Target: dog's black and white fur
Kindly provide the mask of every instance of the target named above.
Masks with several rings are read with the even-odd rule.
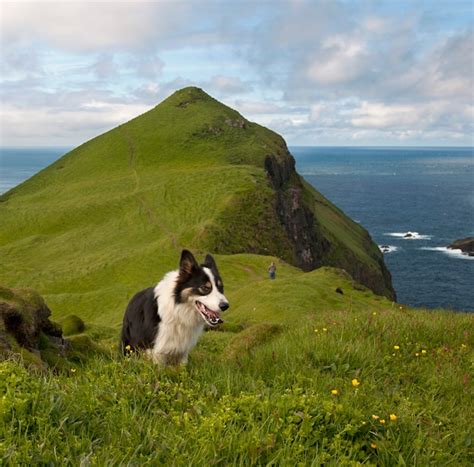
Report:
[[[230,306],[224,294],[224,286],[213,257],[208,254],[203,264],[199,265],[190,251],[182,250],[179,269],[168,273],[154,288],[148,288],[136,294],[129,303],[124,316],[121,340],[122,349],[125,354],[129,350],[146,351],[156,363],[169,364],[186,364],[189,352],[196,343],[206,324],[212,328],[223,322],[220,313]]]

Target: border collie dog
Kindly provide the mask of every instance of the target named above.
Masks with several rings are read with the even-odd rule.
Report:
[[[221,318],[221,311],[225,311],[230,306],[224,294],[224,286],[213,257],[208,253],[203,264],[199,265],[191,252],[183,249],[178,270],[167,273],[157,285],[137,293],[130,301],[124,315],[121,340],[122,351],[127,354],[127,350],[144,351],[157,363],[174,365],[187,363],[189,351],[194,347],[206,324],[212,328],[223,322]]]

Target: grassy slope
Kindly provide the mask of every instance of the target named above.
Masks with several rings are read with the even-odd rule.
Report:
[[[283,139],[271,131],[247,121],[244,129],[231,125],[243,121],[241,116],[195,88],[188,88],[176,93],[153,110],[82,145],[1,198],[0,207],[0,256],[4,259],[0,273],[0,283],[12,287],[32,287],[45,296],[58,317],[73,313],[98,323],[118,322],[128,298],[138,289],[157,282],[164,272],[174,267],[181,247],[192,248],[196,251],[273,253],[287,260],[291,255],[291,247],[273,209],[274,193],[268,185],[263,168],[264,157],[270,153],[282,158]],[[361,263],[374,265],[373,254],[362,247],[361,229],[326,201],[314,207],[326,233],[334,242],[328,264],[343,264],[342,245],[351,249]],[[227,275],[235,266],[230,259],[222,271]],[[266,270],[266,259],[259,262],[262,270]],[[322,196],[312,190],[314,197]]]
[[[133,290],[157,281],[167,269],[174,268],[179,249],[186,246],[205,249],[207,235],[212,234],[212,227],[242,193],[258,202],[258,208],[242,214],[237,223],[250,224],[261,214],[261,206],[271,206],[270,190],[264,181],[263,171],[251,166],[230,166],[216,150],[217,146],[200,134],[213,124],[215,105],[221,115],[223,106],[210,98],[203,107],[190,106],[177,111],[190,114],[177,121],[175,103],[172,99],[161,104],[159,112],[152,111],[131,122],[81,146],[7,195],[8,199],[1,207],[0,229],[1,255],[6,258],[5,267],[0,272],[0,281],[11,286],[29,285],[47,296],[49,303],[61,314],[76,313],[89,319],[105,322],[117,318]],[[236,130],[227,126],[229,145],[235,140],[234,153],[224,157],[237,158],[252,152],[248,138],[235,138]],[[187,141],[183,146],[167,140],[167,134],[179,135],[181,131],[190,137],[196,133],[195,145]],[[269,225],[278,233],[272,241],[278,242],[284,234],[280,227]],[[229,109],[227,118],[237,118],[237,114]],[[262,131],[258,126],[254,133]],[[249,241],[256,242],[254,236]]]
[[[89,324],[85,331],[112,354],[92,358],[82,366],[75,362],[55,374],[31,374],[11,360],[0,364],[0,407],[4,422],[0,427],[0,459],[14,463],[89,462],[93,464],[158,463],[169,465],[235,465],[273,462],[277,465],[313,464],[344,465],[355,462],[383,465],[468,465],[472,458],[472,404],[471,379],[474,340],[472,315],[403,308],[357,287],[340,271],[327,268],[304,275],[293,268],[281,268],[277,281],[262,278],[259,256],[240,256],[221,259],[234,265],[228,277],[243,287],[232,296],[237,305],[227,313],[228,332],[206,332],[193,352],[187,369],[158,369],[148,361],[132,356],[122,359],[116,356],[117,331]],[[343,288],[343,296],[335,292],[335,287]],[[247,285],[249,276],[255,279],[254,285]],[[361,384],[356,388],[351,382],[354,378]]]

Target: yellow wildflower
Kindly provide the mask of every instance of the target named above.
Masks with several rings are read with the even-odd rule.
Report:
[[[314,332],[317,333],[320,331],[316,328],[315,330],[314,328]]]
[[[337,396],[339,393],[337,389],[333,389],[332,391],[331,389],[331,394],[335,396]]]
[[[128,351],[132,350],[131,349],[131,347],[132,346],[129,345],[125,346],[125,350]]]
[[[418,357],[419,355],[418,351],[417,353],[416,351],[415,356]]]
[[[461,348],[467,348],[467,345],[463,343],[461,344]]]
[[[321,329],[325,332],[329,331],[328,330],[328,329],[324,327]]]
[[[422,350],[421,351],[422,354],[426,354],[428,352],[424,349]]]
[[[377,415],[372,415],[372,417],[374,420],[378,420],[380,417]]]
[[[76,371],[76,369],[74,368],[72,368],[70,369],[71,373],[75,373]]]
[[[385,419],[380,419],[380,423],[383,424],[385,424]]]
[[[374,315],[372,316],[376,316],[377,314],[378,313],[374,311],[372,314]]]
[[[390,421],[394,422],[397,421],[397,416],[394,414],[390,414]]]
[[[400,348],[400,346],[398,345],[394,345],[394,347],[392,347],[396,350],[399,350]]]
[[[352,386],[357,387],[360,385],[360,381],[359,383],[358,379],[352,379]]]
[[[371,445],[371,448],[376,449],[377,447],[376,443],[371,443],[370,447]]]

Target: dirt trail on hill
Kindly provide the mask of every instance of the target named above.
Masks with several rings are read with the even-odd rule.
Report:
[[[127,130],[122,127],[122,132],[128,144],[129,152],[128,164],[132,172],[135,182],[135,186],[132,194],[138,202],[140,209],[144,211],[150,224],[157,226],[170,238],[174,247],[177,247],[177,242],[176,237],[174,234],[157,215],[151,206],[147,202],[143,196],[139,194],[140,186],[140,178],[137,171],[136,166],[137,157],[136,148],[132,138]]]

